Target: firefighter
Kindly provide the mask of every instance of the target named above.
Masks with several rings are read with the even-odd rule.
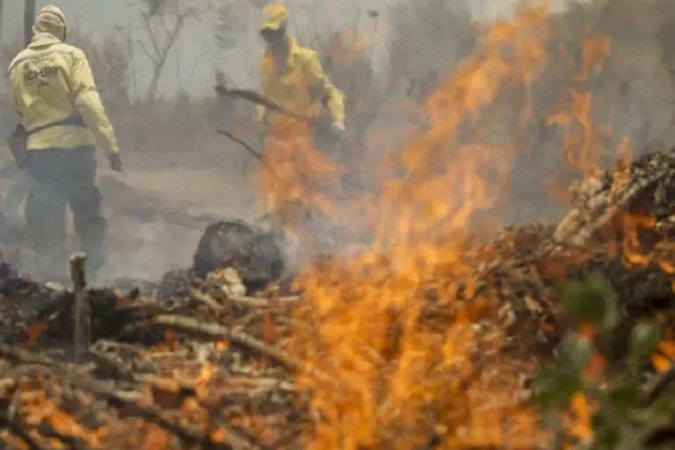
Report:
[[[334,210],[334,194],[339,191],[343,168],[340,163],[341,149],[333,143],[340,142],[345,132],[345,114],[343,94],[337,89],[324,71],[316,52],[301,45],[287,33],[288,14],[284,6],[272,3],[263,9],[260,33],[267,46],[261,61],[261,82],[263,96],[297,116],[295,117],[259,106],[253,120],[262,125],[265,142],[263,173],[263,189],[267,196],[267,206],[293,240],[309,252],[325,250],[332,245],[330,229]],[[307,119],[298,121],[298,116]]]
[[[268,47],[262,58],[261,73],[263,94],[270,100],[295,113],[314,121],[319,122],[327,116],[330,121],[330,130],[337,136],[345,134],[345,113],[343,95],[334,85],[324,71],[316,51],[300,46],[295,39],[287,34],[288,15],[285,6],[278,4],[269,4],[263,10],[260,32]],[[278,135],[297,125],[297,120],[281,113],[271,112],[267,114],[264,107],[260,107],[257,112],[256,122],[265,122],[268,133]]]
[[[97,144],[106,150],[111,170],[122,171],[122,164],[113,128],[106,114],[96,87],[90,66],[83,51],[65,43],[67,31],[66,18],[58,7],[50,5],[40,9],[36,15],[33,28],[34,35],[29,45],[14,58],[9,67],[10,83],[21,125],[27,132],[28,168],[32,183],[25,207],[27,226],[27,238],[38,256],[36,271],[42,276],[60,276],[64,274],[59,268],[64,266],[66,259],[65,213],[68,206],[72,210],[75,228],[81,250],[88,254],[88,268],[93,275],[104,265],[106,222],[100,211],[101,197],[96,181],[96,161],[95,148]]]

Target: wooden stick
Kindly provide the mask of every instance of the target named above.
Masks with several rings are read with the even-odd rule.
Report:
[[[238,331],[234,331],[226,327],[213,323],[204,323],[192,318],[173,315],[161,315],[151,319],[150,324],[200,336],[227,339],[233,343],[253,350],[274,360],[291,370],[297,370],[304,366],[304,362],[300,359],[288,354],[282,350],[267,344],[245,333]]]
[[[270,299],[244,296],[227,296],[227,301],[237,303],[243,306],[259,307],[286,306],[296,304],[300,301],[300,296],[291,296],[274,298]]]
[[[205,293],[200,292],[196,289],[190,289],[190,297],[194,300],[200,303],[205,305],[211,309],[217,312],[222,312],[226,310],[224,306],[220,304],[211,296]]]
[[[87,258],[84,253],[74,253],[70,259],[70,265],[71,279],[73,283],[73,289],[75,297],[73,312],[74,336],[74,347],[76,359],[87,351],[91,343],[91,308],[86,287],[85,263]]]
[[[247,89],[235,89],[229,88],[223,84],[219,84],[215,89],[219,97],[228,96],[241,98],[257,105],[263,106],[270,110],[287,116],[295,119],[303,123],[312,124],[313,120],[309,117],[296,113],[273,101],[267,97],[255,91]]]
[[[251,450],[268,449],[268,447],[260,444],[252,437],[228,424],[219,422],[218,426],[226,429],[228,437],[229,444],[213,442],[210,436],[192,431],[166,418],[161,408],[153,405],[149,406],[142,406],[138,403],[141,393],[120,391],[83,374],[76,374],[52,360],[22,347],[0,344],[0,355],[8,359],[25,364],[34,364],[46,367],[61,376],[63,380],[78,388],[86,391],[99,398],[105,399],[109,405],[121,410],[125,414],[142,418],[157,425],[188,443],[198,445],[202,448],[211,448],[215,450],[224,450],[236,445],[236,448]],[[0,419],[0,426],[9,426],[11,422],[4,425]]]
[[[254,351],[275,361],[293,372],[306,371],[318,380],[338,386],[336,380],[327,373],[315,367],[310,366],[306,361],[274,346],[269,345],[244,332],[232,329],[213,323],[203,323],[194,318],[172,315],[160,315],[139,326],[156,326],[194,335],[214,338],[227,339],[234,344]]]
[[[251,145],[244,141],[243,139],[239,138],[230,132],[222,129],[216,129],[217,132],[225,136],[232,141],[242,146],[248,152],[258,160],[262,160],[263,158],[262,154],[253,149]]]
[[[243,296],[227,296],[225,301],[239,304],[241,306],[245,306],[262,308],[276,306],[285,306],[298,303],[300,300],[300,296],[290,296],[271,299]],[[207,306],[212,309],[221,312],[225,310],[225,306],[221,304],[211,296],[196,289],[190,289],[190,295],[192,299]]]

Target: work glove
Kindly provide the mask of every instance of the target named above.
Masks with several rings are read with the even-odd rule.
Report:
[[[121,172],[123,171],[123,166],[119,153],[116,153],[112,152],[108,154],[108,158],[110,167],[110,169],[114,171]]]
[[[220,85],[216,85],[214,89],[218,95],[223,96],[227,95],[228,91],[227,87],[225,85],[221,85],[219,84]]]

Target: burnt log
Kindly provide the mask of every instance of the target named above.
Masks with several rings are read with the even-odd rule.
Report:
[[[265,232],[260,228],[248,223],[236,219],[219,222],[208,226],[199,242],[194,258],[194,271],[200,277],[204,278],[211,272],[217,269],[232,268],[236,270],[248,290],[254,290],[280,278],[285,266],[281,250],[274,234]]]

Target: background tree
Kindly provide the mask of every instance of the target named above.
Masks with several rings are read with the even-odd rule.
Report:
[[[24,26],[24,42],[27,46],[32,37],[32,28],[34,20],[36,13],[36,0],[25,0]]]
[[[182,34],[189,19],[199,16],[200,10],[195,7],[180,8],[176,0],[145,0],[146,8],[141,13],[141,21],[146,39],[138,39],[137,43],[142,51],[152,63],[152,75],[147,93],[147,100],[152,101],[156,100],[160,81],[169,55]]]
[[[4,0],[0,0],[0,42],[2,42],[2,31],[3,16],[4,4]]]

